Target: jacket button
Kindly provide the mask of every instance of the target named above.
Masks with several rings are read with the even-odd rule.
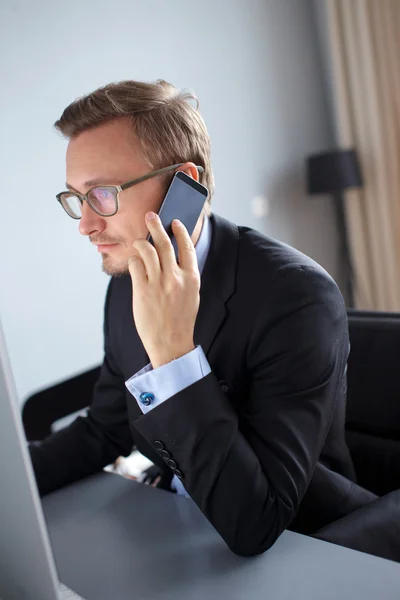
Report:
[[[147,406],[151,404],[151,403],[154,399],[154,394],[145,392],[140,394],[140,400],[142,404]]]
[[[183,475],[181,471],[177,469],[175,470],[175,474],[179,479],[183,479]]]
[[[162,450],[160,453],[163,458],[166,459],[166,460],[171,458],[171,456],[169,452],[165,450]]]
[[[155,442],[154,440],[154,445],[157,450],[159,450],[159,451],[164,449],[165,447],[163,443],[161,441],[157,440]]]
[[[228,385],[227,385],[225,380],[221,380],[218,382],[220,386],[222,391],[225,393],[229,390]]]
[[[177,464],[173,459],[169,459],[167,462],[168,466],[172,469],[175,470],[177,466]]]

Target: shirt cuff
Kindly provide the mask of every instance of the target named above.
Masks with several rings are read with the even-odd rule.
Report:
[[[151,363],[147,365],[137,373],[125,382],[126,387],[135,398],[143,413],[145,414],[155,408],[163,402],[196,382],[209,374],[211,369],[203,350],[199,345],[193,350],[183,356],[153,370]]]

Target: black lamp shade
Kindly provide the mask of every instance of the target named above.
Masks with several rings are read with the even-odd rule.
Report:
[[[354,149],[349,150],[340,150],[317,154],[308,157],[307,162],[307,185],[309,194],[320,194],[340,192],[348,188],[361,187],[363,184],[360,166]]]

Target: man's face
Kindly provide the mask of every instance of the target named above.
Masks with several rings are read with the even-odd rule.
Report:
[[[67,184],[83,194],[98,183],[102,185],[110,184],[119,185],[145,174],[152,170],[141,156],[140,142],[134,137],[128,120],[124,118],[114,120],[88,131],[83,132],[69,142],[66,156]],[[120,275],[128,272],[128,259],[135,252],[131,245],[137,238],[146,238],[148,232],[145,222],[145,214],[149,211],[158,212],[165,193],[165,187],[157,177],[141,183],[120,193],[118,213],[110,217],[103,217],[94,212],[87,203],[83,202],[82,217],[79,223],[79,230],[82,235],[86,235],[96,247],[104,245],[98,249],[102,256],[104,272],[111,275]],[[96,184],[87,183],[96,180]]]

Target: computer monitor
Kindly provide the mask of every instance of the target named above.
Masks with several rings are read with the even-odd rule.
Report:
[[[81,598],[59,582],[33,471],[22,424],[20,409],[2,327],[0,322],[0,542],[0,600],[15,600],[30,599],[45,600],[76,599]]]

